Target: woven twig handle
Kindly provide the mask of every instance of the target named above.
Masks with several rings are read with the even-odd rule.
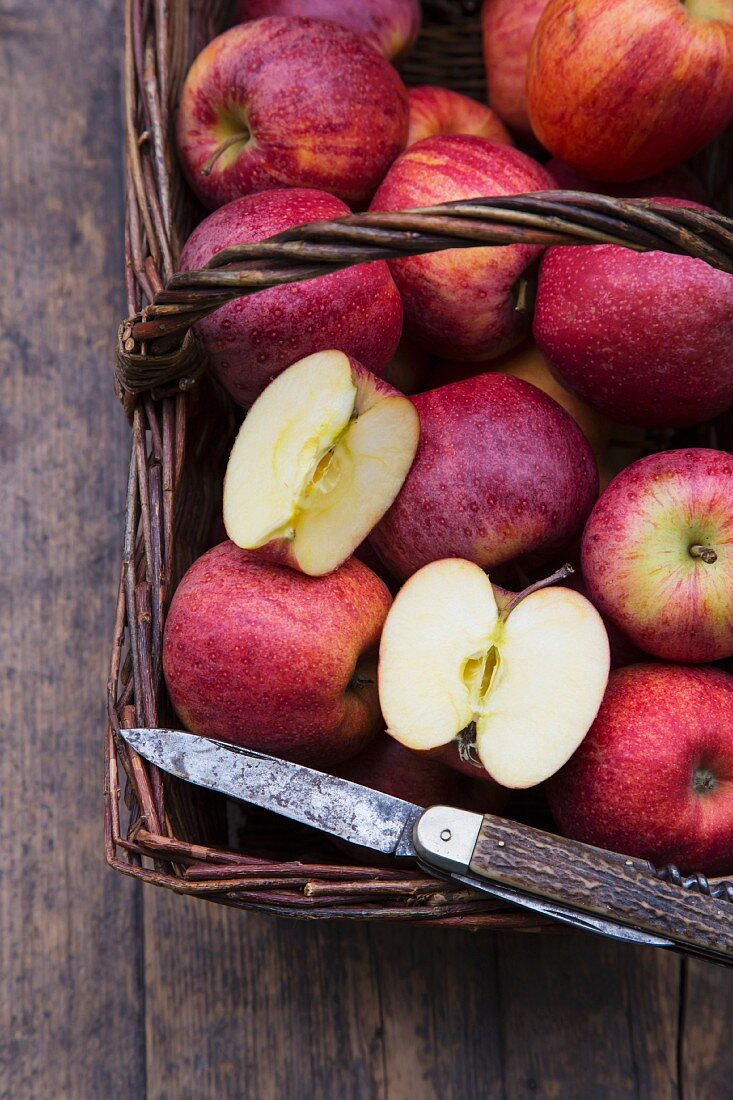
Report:
[[[295,227],[265,241],[235,246],[218,253],[203,269],[175,274],[151,304],[122,324],[119,331],[117,377],[119,392],[127,400],[150,390],[156,396],[189,388],[202,368],[202,358],[190,331],[195,322],[230,301],[274,286],[318,277],[360,263],[394,259],[457,248],[529,244],[541,246],[611,244],[642,251],[661,251],[692,256],[733,275],[733,220],[723,215],[651,200],[625,200],[577,192],[560,191],[457,201],[419,210],[388,213],[371,212]]]

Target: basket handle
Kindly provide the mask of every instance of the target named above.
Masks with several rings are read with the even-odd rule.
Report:
[[[579,192],[555,191],[452,202],[417,210],[386,213],[372,212],[294,227],[265,241],[238,245],[216,254],[202,270],[175,273],[152,303],[119,326],[116,378],[119,396],[127,403],[150,391],[155,398],[190,388],[203,368],[203,359],[191,331],[197,321],[234,299],[276,286],[316,278],[358,263],[391,260],[450,249],[521,244],[539,246],[613,244],[639,251],[662,251],[696,257],[723,271],[733,274],[733,220],[717,213],[646,199],[619,199]]]

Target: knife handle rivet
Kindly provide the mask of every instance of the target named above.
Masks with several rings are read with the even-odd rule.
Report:
[[[452,835],[451,830],[446,828],[441,831],[440,835],[440,839],[446,842],[450,840]]]
[[[505,842],[500,840],[500,841],[497,842],[497,846],[501,847],[505,846]]]

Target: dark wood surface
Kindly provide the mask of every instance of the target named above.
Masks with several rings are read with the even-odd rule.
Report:
[[[102,703],[121,533],[127,430],[112,393],[111,368],[114,328],[123,311],[119,81],[121,13],[117,0],[83,0],[53,5],[44,0],[0,1],[0,516],[0,650],[2,654],[0,772],[0,1099],[8,1100],[94,1100],[132,1096],[160,1100],[251,1098],[285,1100],[546,1098],[552,1100],[686,1097],[702,1100],[733,1098],[733,975],[715,967],[573,935],[487,935],[404,927],[295,923],[226,909],[137,885],[105,869],[102,853]]]

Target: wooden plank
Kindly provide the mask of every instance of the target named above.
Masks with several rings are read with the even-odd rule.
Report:
[[[384,1096],[380,1004],[366,925],[282,920],[266,915],[246,913],[152,889],[145,892],[146,995],[148,1100],[254,1098],[258,1100],[311,1100],[315,1098],[380,1098]]]
[[[127,432],[111,388],[112,339],[122,306],[122,215],[119,91],[121,12],[117,0],[78,0],[70,5],[30,0],[2,7],[0,11],[0,375],[0,644],[5,672],[0,685],[3,734],[0,755],[0,1095],[10,1098],[96,1100],[100,1097],[144,1094],[144,1053],[140,993],[140,891],[104,867],[101,792],[103,701],[120,544]]]
[[[563,936],[501,935],[498,949],[500,988],[504,1030],[503,1062],[507,1097],[532,1096],[540,1100],[664,1100],[678,1096],[676,1069],[678,958],[580,934]]]
[[[497,938],[490,933],[398,926],[375,925],[369,929],[382,1006],[386,1096],[391,1100],[467,1100],[501,1100],[504,1094],[501,1066],[501,999],[499,991],[496,952]]]
[[[682,1094],[686,1100],[727,1100],[733,1096],[733,973],[721,967],[697,961],[687,961],[683,984],[682,1029],[680,1052],[680,1068],[682,1084]]]

